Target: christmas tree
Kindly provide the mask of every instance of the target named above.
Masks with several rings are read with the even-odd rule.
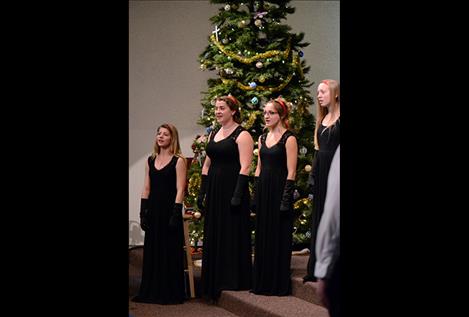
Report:
[[[206,128],[205,135],[197,135],[192,146],[194,154],[189,171],[188,193],[185,204],[194,207],[200,184],[202,164],[205,157],[205,148],[209,133],[218,126],[214,116],[214,106],[216,97],[231,94],[239,100],[241,105],[242,126],[250,132],[255,142],[254,155],[250,175],[254,175],[258,152],[257,141],[263,130],[263,122],[262,107],[269,99],[281,96],[290,102],[289,129],[293,131],[297,137],[299,152],[297,170],[294,210],[295,216],[293,238],[294,244],[309,244],[312,201],[308,198],[307,183],[313,157],[313,136],[315,119],[308,109],[314,102],[309,89],[313,84],[304,76],[310,69],[302,58],[304,53],[300,49],[310,44],[303,41],[304,33],[296,34],[291,32],[291,27],[283,23],[288,14],[294,13],[295,9],[289,5],[290,0],[264,1],[227,1],[211,0],[211,4],[222,4],[218,14],[211,18],[214,30],[208,39],[209,44],[199,57],[200,69],[216,72],[216,77],[207,80],[208,88],[204,93],[201,102],[203,108],[198,123]],[[203,238],[203,218],[190,224],[191,243],[195,243]]]

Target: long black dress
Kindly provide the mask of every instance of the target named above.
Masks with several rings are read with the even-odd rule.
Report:
[[[291,272],[290,268],[292,247],[292,238],[293,216],[292,211],[280,211],[280,205],[285,184],[288,173],[285,143],[288,137],[293,136],[292,132],[287,130],[283,134],[279,142],[269,148],[265,143],[267,132],[260,137],[262,146],[260,150],[261,166],[257,196],[256,230],[255,241],[255,255],[253,273],[253,285],[252,292],[256,294],[267,295],[285,296],[291,294]]]
[[[303,279],[306,281],[316,281],[314,274],[314,270],[316,259],[315,248],[317,231],[324,208],[324,204],[326,196],[328,175],[333,156],[340,142],[340,117],[335,123],[327,127],[321,124],[317,132],[317,136],[319,147],[319,151],[316,152],[315,162],[312,173],[311,172],[310,182],[314,182],[313,201],[313,208],[311,226],[311,234],[310,255],[307,267],[307,274]]]
[[[215,143],[214,138],[217,131],[213,132],[206,149],[207,154],[211,161],[208,173],[208,181],[205,212],[202,266],[202,296],[210,300],[218,300],[222,290],[250,290],[252,270],[249,207],[249,192],[247,187],[243,195],[240,209],[232,210],[231,205],[231,199],[234,191],[241,166],[239,160],[239,152],[235,140],[244,129],[239,125],[228,137]]]
[[[149,229],[145,231],[142,276],[139,294],[132,299],[137,302],[165,304],[174,304],[183,303],[185,296],[184,284],[183,231],[183,226],[182,221],[174,228],[169,228],[169,221],[172,211],[177,193],[176,180],[176,165],[178,157],[174,156],[168,164],[159,170],[155,168],[155,159],[148,158],[150,181],[150,193],[149,197],[151,221]]]

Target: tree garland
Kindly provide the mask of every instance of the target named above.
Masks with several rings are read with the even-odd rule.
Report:
[[[269,90],[267,91],[275,92],[280,91],[284,88],[286,87],[293,77],[294,73],[293,73],[289,75],[288,76],[285,81],[276,87],[271,87],[259,85],[254,86],[256,87],[252,87],[249,85],[245,85],[241,83],[236,80],[227,79],[220,76],[223,83],[224,84],[228,85],[229,84],[236,83],[237,87],[245,91],[253,90],[264,91]],[[304,75],[301,68],[299,56],[297,55],[293,60],[293,65],[298,69],[300,74],[300,78],[304,78]]]
[[[264,53],[257,54],[252,57],[247,58],[226,50],[224,46],[216,39],[214,35],[211,35],[210,38],[211,40],[224,54],[245,64],[249,64],[260,59],[268,58],[280,55],[283,55],[284,59],[287,59],[290,53],[291,47],[291,38],[289,38],[287,47],[285,51],[274,50],[268,51]]]

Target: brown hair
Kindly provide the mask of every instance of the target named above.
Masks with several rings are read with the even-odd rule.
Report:
[[[278,96],[276,99],[272,99],[267,103],[271,103],[274,107],[278,113],[281,120],[283,126],[288,129],[289,127],[288,119],[289,113],[289,104],[282,96]]]
[[[239,124],[243,121],[241,120],[240,107],[240,103],[234,96],[230,95],[226,95],[226,96],[217,97],[216,101],[224,101],[232,111],[235,111],[233,118],[234,121]]]

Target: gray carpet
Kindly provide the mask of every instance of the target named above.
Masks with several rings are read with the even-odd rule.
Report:
[[[155,316],[176,317],[184,316],[199,317],[215,317],[235,316],[258,317],[284,317],[295,316],[328,317],[327,309],[319,305],[315,292],[315,283],[302,284],[302,278],[306,273],[306,267],[308,259],[308,255],[294,255],[291,260],[292,278],[292,296],[281,297],[275,296],[264,296],[252,294],[247,291],[224,291],[216,305],[208,303],[200,298],[200,268],[195,267],[194,276],[196,298],[187,300],[183,305],[165,305],[138,303],[132,302],[131,298],[136,295],[140,282],[143,248],[137,247],[129,249],[129,316],[136,317],[151,317]],[[193,260],[200,259],[200,255],[194,255]]]

